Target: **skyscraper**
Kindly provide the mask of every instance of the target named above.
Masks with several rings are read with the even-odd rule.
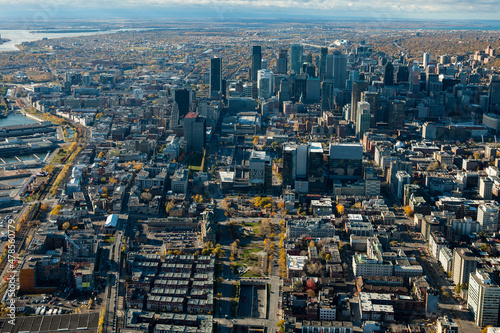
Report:
[[[179,119],[183,118],[190,110],[191,104],[192,106],[193,97],[193,93],[191,87],[188,85],[184,86],[186,87],[175,89],[173,93],[173,98],[176,103],[177,103],[179,111]]]
[[[258,71],[257,83],[258,95],[259,98],[267,99],[273,95],[273,91],[274,75],[272,71],[268,69],[262,69]]]
[[[365,91],[361,93],[361,101],[369,102],[370,106],[370,128],[375,128],[376,126],[377,121],[379,121],[378,108],[379,108],[378,104],[379,94],[375,92],[371,92]]]
[[[322,82],[325,78],[326,70],[327,57],[328,53],[328,48],[326,47],[322,47],[320,51],[320,60],[319,73],[320,79]]]
[[[262,59],[261,46],[253,46],[252,51],[251,62],[251,66],[249,76],[249,81],[256,82],[257,80],[257,73],[261,68],[262,63]]]
[[[473,254],[469,249],[465,248],[455,248],[453,254],[453,266],[452,270],[453,274],[453,280],[455,284],[462,284],[469,283],[469,278],[470,274],[476,271],[477,264],[476,259]]]
[[[177,128],[179,124],[179,111],[178,104],[174,101],[172,106],[170,124],[170,128],[171,130]]]
[[[346,85],[347,69],[347,56],[338,51],[337,51],[333,53],[333,74],[334,84],[335,88],[342,89],[344,89]]]
[[[284,49],[281,49],[278,56],[277,63],[277,67],[276,65],[277,70],[276,73],[279,74],[287,74],[288,66],[288,50]]]
[[[210,64],[210,98],[214,98],[216,99],[220,98],[222,91],[222,59],[217,57],[211,59]]]
[[[334,84],[332,80],[325,80],[322,82],[321,89],[321,109],[324,110],[329,111],[333,110],[334,104]]]
[[[392,62],[388,61],[384,67],[384,76],[383,81],[385,86],[393,86],[394,84],[394,66],[393,68]]]
[[[186,152],[197,151],[202,151],[205,146],[206,138],[206,119],[200,116],[195,112],[189,112],[183,120],[184,132],[184,137],[187,143],[186,148]]]
[[[368,89],[368,82],[362,81],[354,81],[353,80],[352,85],[351,107],[350,121],[355,122],[357,118],[357,107],[359,100],[360,102],[361,92],[362,92]]]
[[[390,129],[402,129],[404,128],[405,120],[405,102],[402,100],[394,100],[389,102],[388,120],[387,124]]]
[[[290,74],[294,74],[296,75],[300,74],[300,71],[303,60],[303,45],[301,44],[292,44],[290,48]]]
[[[429,63],[431,59],[431,54],[426,52],[423,55],[423,65],[424,69],[426,68]]]
[[[482,327],[490,325],[494,326],[498,326],[500,299],[500,287],[497,282],[495,276],[486,271],[477,271],[470,274],[470,280],[468,292],[467,303],[469,309],[472,313],[474,317],[474,321],[478,326]]]
[[[368,131],[370,126],[370,106],[369,102],[361,101],[357,103],[357,110],[356,131],[356,135],[358,138],[362,138],[364,133]]]
[[[414,92],[416,93],[420,91],[420,70],[417,64],[416,64],[412,66],[410,73],[410,91]]]

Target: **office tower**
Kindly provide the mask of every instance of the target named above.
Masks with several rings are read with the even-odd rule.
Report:
[[[172,130],[178,127],[179,125],[179,111],[178,104],[174,101],[172,106],[170,124],[170,129]]]
[[[144,95],[143,89],[134,89],[133,91],[134,99],[141,100],[143,99]]]
[[[361,93],[361,101],[369,102],[370,106],[370,128],[375,128],[378,120],[378,107],[379,109],[378,101],[379,97],[378,93],[374,92],[371,92],[365,91]]]
[[[268,64],[267,59],[262,59],[261,64],[261,69],[268,69]]]
[[[277,70],[277,74],[287,74],[288,66],[288,50],[284,49],[281,49],[278,56],[277,63],[277,67],[276,65]]]
[[[326,68],[328,52],[328,48],[326,47],[322,47],[320,51],[320,58],[319,73],[320,79],[322,82],[325,78],[326,72]]]
[[[257,83],[258,95],[259,98],[267,99],[273,95],[273,90],[274,76],[273,72],[267,69],[262,69],[258,71]]]
[[[469,278],[470,274],[476,272],[477,263],[476,259],[473,254],[469,249],[465,248],[455,248],[453,252],[453,266],[452,270],[453,274],[453,282],[456,284],[460,284],[469,283]]]
[[[334,87],[339,89],[343,89],[346,87],[347,69],[347,56],[338,51],[334,51],[332,55],[327,55],[326,70],[326,75],[325,79],[334,79]]]
[[[426,53],[423,54],[423,65],[424,71],[429,63],[430,63],[431,59],[431,54],[426,52]]]
[[[90,79],[90,75],[87,74],[82,76],[82,83],[84,87],[89,87],[90,85],[91,80]]]
[[[416,93],[420,91],[420,70],[417,64],[416,64],[412,66],[410,73],[410,91]]]
[[[497,281],[498,277],[484,270],[479,270],[470,275],[470,280],[467,300],[468,308],[471,312],[474,318],[474,322],[480,327],[484,327],[489,325],[494,326],[498,326],[500,302],[500,287]]]
[[[497,205],[489,204],[483,204],[479,205],[477,215],[477,220],[480,225],[481,230],[488,233],[492,233],[497,232],[498,228],[498,220],[499,208]]]
[[[307,103],[320,103],[321,83],[319,78],[314,78],[308,77],[306,83],[306,94],[307,100],[306,98]]]
[[[200,116],[195,112],[190,112],[183,118],[184,133],[184,137],[186,141],[186,152],[196,151],[200,152],[204,150],[206,139],[206,119]]]
[[[392,62],[388,61],[384,67],[384,71],[383,80],[385,86],[393,86],[394,84],[394,68],[392,64]]]
[[[329,164],[330,170],[333,174],[333,179],[349,179],[353,180],[362,178],[362,166],[363,146],[357,143],[331,143],[329,149],[330,154],[329,158],[330,166]]]
[[[300,74],[300,71],[303,60],[303,45],[301,44],[292,44],[290,48],[290,73],[291,75],[295,74],[296,75]]]
[[[307,166],[308,146],[305,144],[285,143],[283,150],[283,187],[288,185],[292,186],[296,180],[305,180],[307,176]]]
[[[370,126],[370,105],[368,102],[360,101],[357,105],[357,110],[356,131],[356,135],[358,138],[362,138],[364,133],[368,131]]]
[[[368,88],[368,82],[362,81],[353,81],[352,84],[351,106],[351,112],[349,120],[353,122],[355,122],[357,118],[357,110],[356,110],[359,100],[360,102],[361,94],[362,92],[367,90]]]
[[[270,183],[272,184],[272,177],[271,160],[269,156],[266,151],[260,151],[252,150],[249,160],[249,184],[254,187],[258,187],[261,192],[264,188],[268,188]],[[266,190],[267,194],[270,192]]]
[[[324,160],[323,148],[321,143],[317,142],[309,142],[308,145],[307,168],[307,174],[308,186],[310,191],[320,191],[324,186],[323,168]]]
[[[217,99],[221,98],[222,92],[222,58],[212,58],[210,61],[210,98]]]
[[[484,177],[480,178],[480,183],[479,194],[483,199],[487,200],[491,200],[492,198],[493,181],[487,177]]]
[[[289,101],[290,99],[290,92],[291,94],[290,87],[290,80],[287,78],[285,78],[280,81],[280,86],[278,94],[278,99],[280,103],[284,102],[285,101]]]
[[[323,166],[323,149],[321,143],[311,142],[307,144],[286,143],[283,149],[283,186],[295,186],[298,181],[302,187],[301,190],[308,191],[306,190],[316,191],[320,190],[324,187]]]
[[[293,84],[292,83],[293,89],[293,94],[295,98],[299,98],[299,100],[302,96],[302,103],[306,97],[307,83],[307,75],[305,74],[299,74],[294,77]]]
[[[259,69],[260,71],[262,63],[262,59],[261,46],[253,46],[252,51],[251,62],[251,66],[249,76],[249,81],[256,82],[257,80],[257,74]]]
[[[408,82],[409,78],[409,71],[407,66],[401,65],[400,65],[397,70],[396,75],[396,81],[397,83]]]
[[[191,105],[192,105],[194,94],[190,86],[186,84],[183,88],[179,88],[174,90],[173,93],[173,98],[176,103],[177,103],[179,111],[179,119],[182,119],[190,110]]]
[[[500,82],[497,78],[497,80],[493,80],[490,82],[489,89],[489,108],[488,112],[495,113],[500,113]]]
[[[332,80],[325,80],[322,82],[321,91],[321,109],[325,111],[333,111],[334,105],[334,84]]]
[[[316,67],[311,63],[310,63],[307,62],[302,64],[301,73],[301,74],[304,73],[308,75],[308,77],[313,78],[317,77],[316,76]]]
[[[393,129],[403,129],[405,124],[405,102],[401,100],[393,100],[389,102],[388,115],[388,123],[387,121],[388,128]]]

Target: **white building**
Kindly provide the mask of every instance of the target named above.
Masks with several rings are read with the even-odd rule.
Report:
[[[257,71],[257,84],[258,94],[259,98],[265,99],[269,98],[273,95],[273,91],[274,75],[272,71],[268,69],[262,69]]]
[[[481,230],[487,232],[492,233],[498,231],[498,220],[499,208],[497,205],[489,204],[483,204],[478,207],[477,221],[479,222]]]
[[[474,321],[478,326],[483,327],[489,325],[496,326],[498,321],[500,302],[500,288],[489,273],[482,271],[478,271],[470,274],[468,294],[468,307],[474,317]]]

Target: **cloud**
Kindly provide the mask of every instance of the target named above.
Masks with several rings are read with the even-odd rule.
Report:
[[[235,15],[247,13],[252,13],[265,15],[272,14],[279,16],[292,14],[299,15],[303,13],[308,15],[366,17],[384,20],[388,19],[411,18],[430,19],[434,18],[445,19],[473,18],[486,19],[496,19],[498,11],[500,0],[480,0],[472,2],[468,0],[421,0],[416,2],[412,0],[285,0],[112,0],[108,1],[86,0],[75,0],[69,3],[62,0],[48,0],[44,1],[32,0],[0,0],[0,17],[7,17],[12,12],[27,12],[40,17],[56,17],[64,13],[72,13],[77,17],[90,10],[101,11],[117,10],[122,11],[133,10],[143,14],[150,12],[157,15],[164,11],[167,15],[169,10],[204,11],[207,16],[220,16],[221,12]]]

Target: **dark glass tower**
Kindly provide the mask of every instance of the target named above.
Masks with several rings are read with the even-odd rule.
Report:
[[[385,66],[384,67],[384,79],[383,77],[384,85],[387,86],[393,86],[394,84],[394,68],[391,62],[387,62]]]
[[[251,66],[249,76],[249,81],[256,82],[257,82],[257,73],[261,68],[262,63],[262,59],[261,46],[253,46],[252,51],[251,62]]]
[[[220,58],[212,58],[210,64],[210,98],[217,98],[221,96],[222,90],[222,59]]]

